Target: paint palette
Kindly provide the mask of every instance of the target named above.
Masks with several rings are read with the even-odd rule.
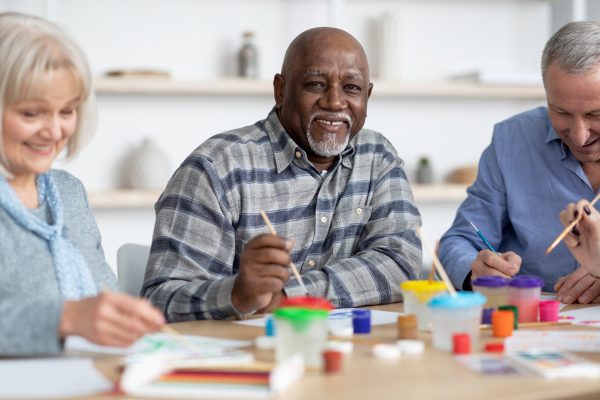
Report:
[[[600,364],[592,362],[571,353],[555,350],[548,350],[531,350],[514,352],[507,355],[508,361],[516,368],[528,371],[549,379],[560,378],[600,378]]]

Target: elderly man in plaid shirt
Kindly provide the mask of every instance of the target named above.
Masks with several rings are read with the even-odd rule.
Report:
[[[337,307],[351,307],[401,301],[400,282],[419,277],[421,266],[421,244],[415,233],[420,218],[400,159],[392,145],[379,133],[362,128],[367,114],[367,103],[373,87],[364,50],[353,36],[336,28],[314,28],[300,34],[288,47],[280,73],[274,76],[275,106],[266,118],[252,125],[214,136],[194,150],[175,173],[156,205],[156,224],[142,294],[162,310],[170,322],[200,319],[222,319],[269,311],[276,307],[282,298],[303,295],[305,290],[287,269],[292,261],[297,266],[308,295],[325,297]],[[262,209],[267,213],[278,235],[270,234],[260,214]]]

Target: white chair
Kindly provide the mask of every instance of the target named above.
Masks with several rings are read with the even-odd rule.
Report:
[[[117,274],[121,289],[127,294],[138,297],[140,294],[144,278],[146,266],[149,256],[150,246],[128,243],[121,246],[117,252]]]

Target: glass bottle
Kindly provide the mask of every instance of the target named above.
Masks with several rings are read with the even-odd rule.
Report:
[[[416,173],[416,182],[423,184],[429,184],[433,182],[433,170],[430,161],[427,157],[420,157]]]
[[[255,45],[254,44],[254,33],[251,31],[247,31],[243,33],[243,44],[238,53],[238,73],[240,77],[257,79],[258,77],[258,53]]]

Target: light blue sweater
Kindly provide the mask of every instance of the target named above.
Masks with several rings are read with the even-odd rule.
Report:
[[[58,334],[63,303],[53,265],[53,261],[47,242],[22,227],[0,208],[0,322],[0,355],[56,354],[62,349]],[[116,277],[105,260],[101,244],[100,234],[89,206],[84,187],[79,180],[65,171],[51,170],[52,175],[58,187],[64,210],[65,235],[82,254],[98,287],[117,288]],[[34,215],[49,222],[50,212],[48,205],[44,202],[39,208],[30,210]]]

